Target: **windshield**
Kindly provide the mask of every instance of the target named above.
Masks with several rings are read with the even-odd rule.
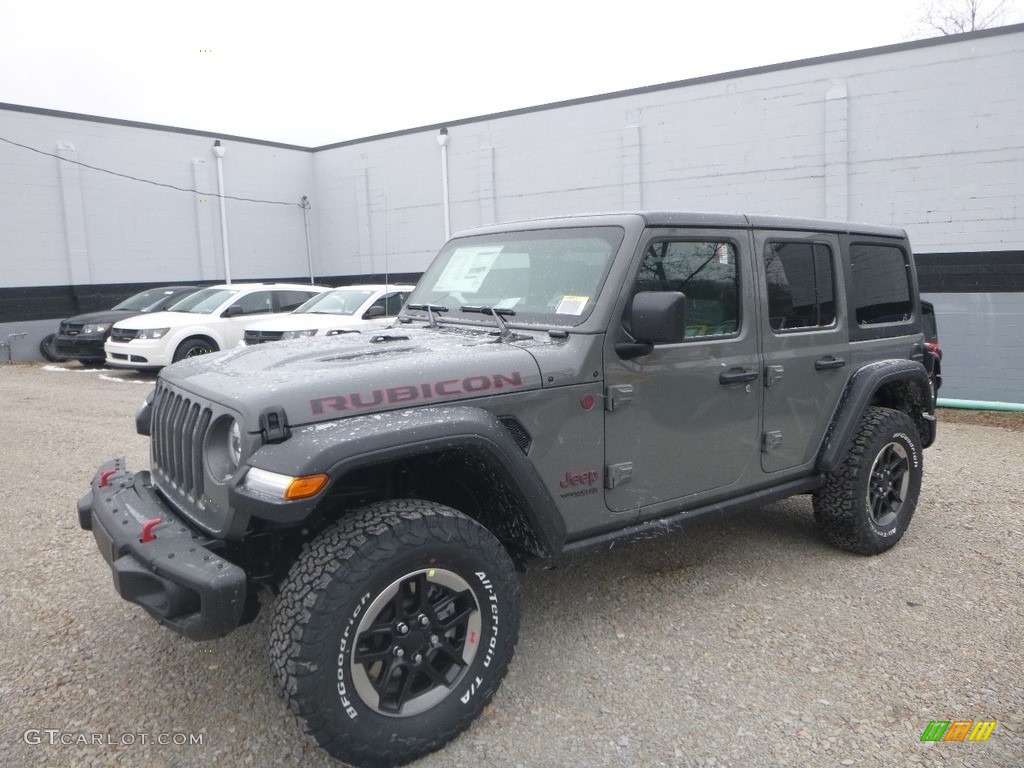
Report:
[[[164,300],[169,296],[173,295],[179,291],[175,289],[151,289],[135,295],[114,306],[111,310],[118,311],[133,311],[143,313],[151,311]]]
[[[508,309],[515,313],[504,318],[510,324],[525,323],[549,326],[576,326],[583,322],[592,310],[624,233],[620,227],[590,227],[503,233],[462,238],[449,242],[427,270],[408,300],[405,313],[426,317],[426,312],[408,309],[408,305],[425,304],[445,307],[450,311],[442,316],[447,319],[456,317],[486,324],[494,324],[478,314],[461,313],[462,306]]]
[[[238,290],[214,288],[208,288],[200,290],[171,306],[168,311],[202,314],[208,314],[213,312],[218,308],[230,297],[236,294]]]
[[[374,292],[373,290],[344,288],[330,291],[316,295],[294,310],[294,313],[316,313],[340,315],[353,315]]]

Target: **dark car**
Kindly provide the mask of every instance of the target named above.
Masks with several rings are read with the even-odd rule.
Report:
[[[921,304],[922,312],[922,328],[927,352],[925,365],[932,383],[933,395],[937,396],[937,392],[941,385],[942,378],[941,369],[942,352],[939,342],[934,307],[932,303],[922,300]]]
[[[104,344],[114,323],[135,315],[161,311],[198,290],[198,286],[167,286],[145,290],[125,300],[108,310],[83,314],[61,321],[59,333],[45,338],[41,345],[41,351],[46,358],[59,360],[74,359],[86,364],[102,364],[105,359]]]

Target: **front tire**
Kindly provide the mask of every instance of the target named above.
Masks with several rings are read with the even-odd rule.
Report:
[[[841,465],[829,475],[824,486],[814,494],[813,503],[815,519],[825,538],[837,547],[860,554],[878,554],[891,548],[904,536],[915,510],[923,476],[923,456],[917,428],[905,413],[887,408],[868,407]]]
[[[173,357],[173,362],[177,362],[186,359],[219,351],[217,344],[212,341],[205,339],[194,338],[186,340],[179,345]]]
[[[321,533],[293,566],[281,589],[271,623],[270,654],[276,682],[303,727],[331,756],[362,768],[402,765],[441,747],[469,726],[496,692],[506,672],[518,637],[520,588],[510,556],[491,533],[465,515],[437,503],[418,500],[395,500],[374,504],[352,513]]]
[[[56,334],[47,334],[41,341],[39,345],[39,350],[44,359],[49,362],[61,362],[67,359],[58,354],[56,346]]]

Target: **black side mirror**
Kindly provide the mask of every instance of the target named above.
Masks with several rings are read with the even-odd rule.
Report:
[[[372,306],[363,314],[362,319],[367,320],[385,316],[385,311],[384,307],[378,306]]]
[[[630,359],[652,353],[655,343],[678,343],[684,341],[686,325],[686,296],[680,292],[640,292],[633,297],[631,308],[631,329],[635,341],[616,343],[616,352],[624,359]]]

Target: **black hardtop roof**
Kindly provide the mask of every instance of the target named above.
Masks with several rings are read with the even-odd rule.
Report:
[[[906,232],[898,227],[830,220],[757,214],[663,211],[639,211],[623,213],[603,213],[560,216],[519,221],[481,227],[459,232],[454,236],[463,236],[534,229],[541,227],[562,227],[636,224],[639,218],[647,227],[683,228],[688,227],[750,228],[828,232],[842,234],[858,234],[906,239]]]

